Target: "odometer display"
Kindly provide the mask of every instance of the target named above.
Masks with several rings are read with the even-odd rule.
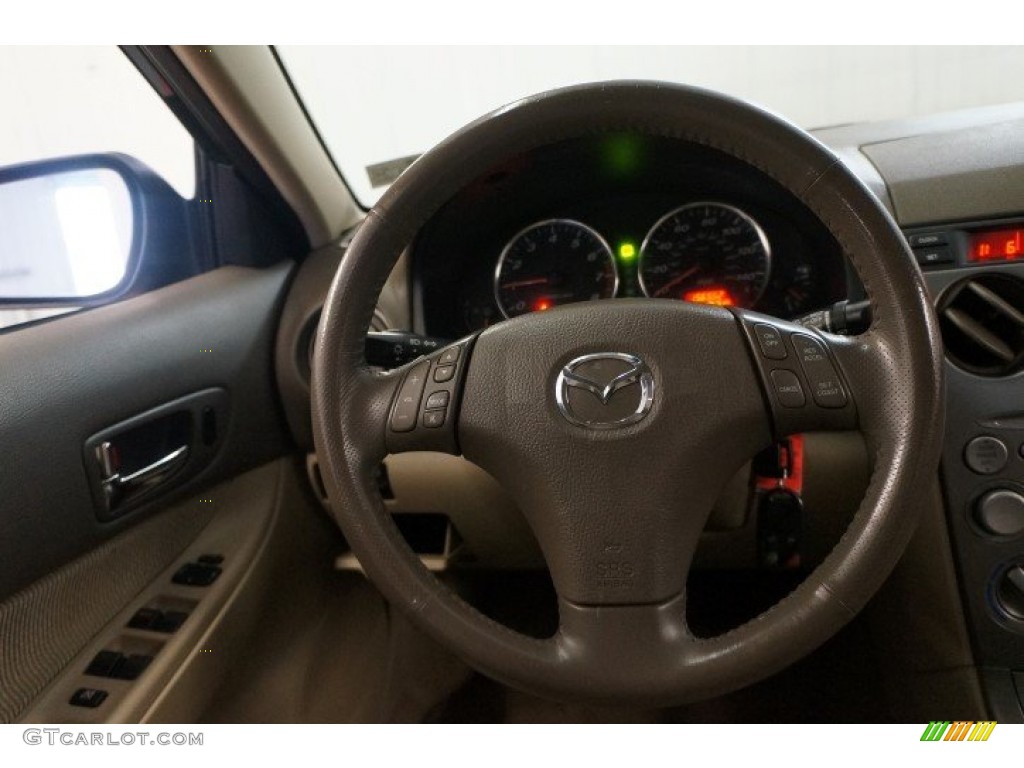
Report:
[[[738,208],[715,202],[700,202],[683,206],[668,213],[653,225],[642,245],[639,263],[639,279],[644,293],[650,298],[670,298],[724,306],[754,307],[768,283],[771,263],[769,244],[763,231],[754,219]]]
[[[618,275],[612,251],[605,240],[593,229],[577,221],[565,219],[554,219],[536,223],[516,234],[504,248],[496,266],[494,286],[495,299],[500,310],[508,318],[573,302],[610,298],[615,295],[618,285]]]

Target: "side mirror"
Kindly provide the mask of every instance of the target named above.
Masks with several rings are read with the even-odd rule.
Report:
[[[37,307],[98,305],[127,294],[139,281],[144,245],[160,244],[174,231],[178,240],[184,232],[184,202],[164,181],[139,162],[125,155],[99,154],[34,162],[0,169],[0,306]],[[154,265],[156,272],[166,272],[170,264]]]

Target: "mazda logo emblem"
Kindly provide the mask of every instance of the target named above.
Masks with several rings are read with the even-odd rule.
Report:
[[[573,424],[594,429],[611,429],[635,423],[643,419],[650,410],[654,397],[654,379],[649,367],[638,357],[630,354],[609,352],[584,355],[574,359],[563,367],[555,382],[555,399],[559,412]]]

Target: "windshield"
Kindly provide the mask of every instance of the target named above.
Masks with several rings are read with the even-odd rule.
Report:
[[[1024,100],[1024,78],[1007,75],[1024,71],[1024,47],[737,46],[733,47],[582,46],[560,47],[389,47],[385,46],[309,47],[280,46],[278,51],[325,144],[361,204],[370,207],[413,159],[464,124],[501,105],[544,90],[578,83],[615,79],[655,79],[707,87],[761,104],[806,128],[907,117],[963,108]]]

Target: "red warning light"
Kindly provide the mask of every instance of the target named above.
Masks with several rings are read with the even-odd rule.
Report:
[[[544,311],[549,309],[552,307],[552,303],[549,299],[545,298],[540,298],[534,302],[533,311]]]
[[[734,306],[735,302],[727,289],[719,287],[711,287],[699,289],[691,290],[684,293],[682,298],[686,301],[717,306]]]

